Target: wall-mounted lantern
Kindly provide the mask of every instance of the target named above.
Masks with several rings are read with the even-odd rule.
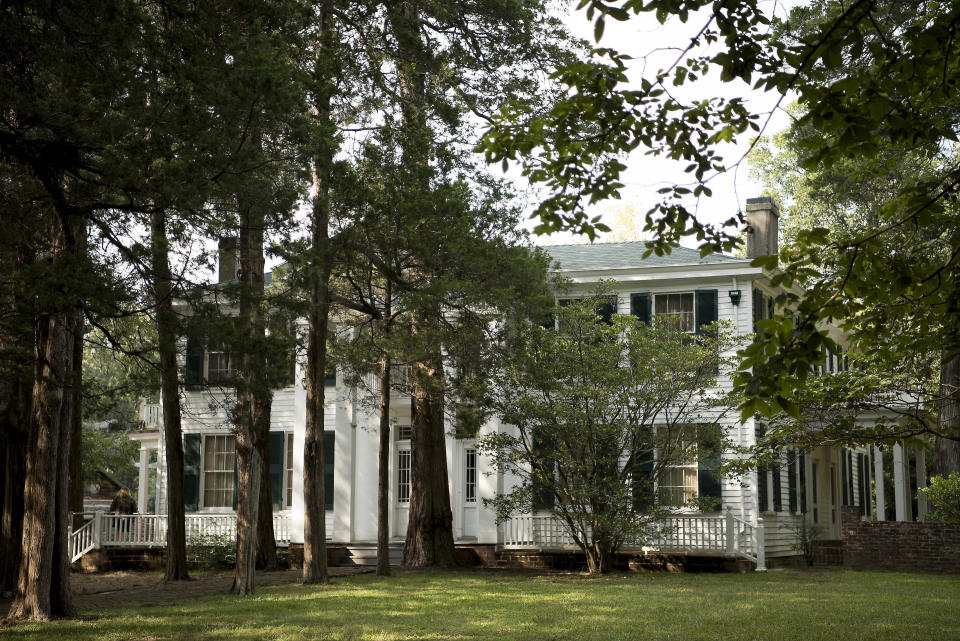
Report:
[[[741,292],[738,288],[734,290],[729,290],[728,292],[731,302],[734,306],[738,306],[740,302],[741,298]]]

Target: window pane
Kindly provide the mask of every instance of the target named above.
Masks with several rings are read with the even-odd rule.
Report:
[[[399,503],[409,503],[410,497],[410,468],[411,462],[409,450],[400,450],[398,453],[398,479],[397,494]]]
[[[476,449],[465,449],[465,501],[469,503],[476,502]]]

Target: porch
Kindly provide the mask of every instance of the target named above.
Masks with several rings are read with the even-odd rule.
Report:
[[[166,546],[167,515],[149,514],[124,515],[100,512],[76,514],[84,519],[83,525],[70,533],[68,551],[71,562],[76,562],[90,551],[105,548],[161,548]],[[208,537],[217,537],[227,541],[236,541],[236,516],[232,514],[189,514],[184,517],[187,542]],[[278,546],[287,547],[291,541],[292,517],[285,513],[276,513],[273,517],[274,535]]]
[[[639,551],[645,553],[675,553],[698,554],[743,558],[755,563],[758,571],[765,571],[764,528],[763,519],[758,519],[755,525],[733,515],[729,509],[725,514],[711,515],[687,514],[672,515],[656,527],[656,534],[643,544],[626,544],[620,547],[622,551]],[[499,536],[498,547],[504,550],[524,550],[546,552],[578,550],[578,546],[565,523],[553,516],[522,515],[510,518],[502,523],[498,532]]]

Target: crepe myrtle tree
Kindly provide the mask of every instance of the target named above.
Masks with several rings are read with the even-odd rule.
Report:
[[[684,506],[707,510],[719,508],[719,466],[724,446],[718,420],[732,404],[717,382],[728,371],[737,340],[730,326],[722,321],[701,327],[692,334],[672,317],[650,316],[648,300],[633,301],[636,315],[615,315],[615,296],[602,292],[577,300],[564,300],[546,323],[519,326],[509,340],[507,356],[496,377],[495,408],[512,428],[482,438],[479,448],[491,458],[496,468],[519,479],[514,487],[489,501],[502,521],[516,513],[546,510],[562,521],[585,554],[591,575],[611,570],[616,551],[623,545],[648,542],[669,510]]]

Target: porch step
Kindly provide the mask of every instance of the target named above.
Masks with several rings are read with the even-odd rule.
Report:
[[[377,562],[377,547],[375,542],[359,542],[357,543],[351,543],[346,545],[346,553],[343,559],[336,565],[343,566],[376,566]],[[391,565],[399,565],[402,559],[403,541],[391,541],[389,545],[389,556]]]

